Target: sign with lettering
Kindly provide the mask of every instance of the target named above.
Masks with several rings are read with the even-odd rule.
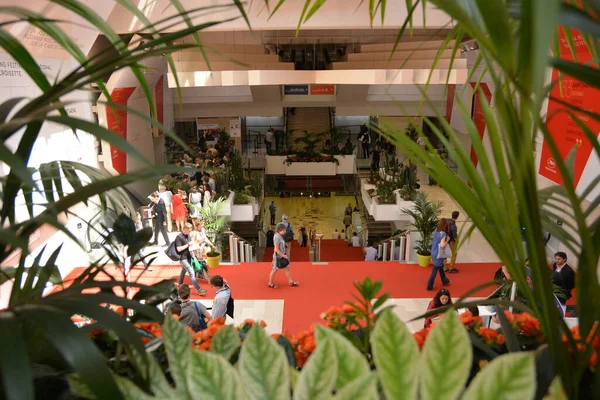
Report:
[[[310,95],[335,95],[335,85],[310,85]]]
[[[309,93],[309,86],[307,85],[285,85],[284,88],[284,95],[308,95]]]
[[[238,118],[236,119],[232,119],[230,120],[229,133],[231,137],[241,137],[240,119]]]
[[[574,171],[574,183],[578,193],[583,191],[598,174],[589,174],[588,167],[592,164],[597,163],[597,157],[593,152],[593,145],[585,135],[580,126],[564,111],[568,108],[560,104],[558,100],[571,104],[579,108],[596,113],[600,113],[600,91],[583,82],[574,79],[562,73],[562,94],[560,86],[556,83],[550,93],[547,115],[547,127],[560,152],[560,157],[564,160],[573,148],[576,148]],[[547,144],[544,141],[539,168],[539,174],[558,184],[564,184],[563,179],[558,169],[556,161]],[[585,63],[593,59],[580,33],[573,29],[572,34],[579,63]],[[574,61],[573,57],[561,27],[560,32],[560,57],[565,60]],[[597,135],[600,131],[600,122],[580,113],[575,113],[588,128]],[[553,83],[559,78],[558,70],[553,70],[552,79]]]

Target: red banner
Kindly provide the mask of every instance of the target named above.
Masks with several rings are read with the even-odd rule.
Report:
[[[593,149],[592,143],[586,137],[583,131],[571,117],[563,111],[567,108],[554,99],[558,99],[591,112],[600,113],[600,91],[584,83],[562,74],[562,92],[559,84],[555,85],[551,91],[548,106],[546,123],[549,131],[558,148],[561,157],[564,161],[573,148],[577,147],[575,158],[574,175],[574,184],[577,186]],[[563,179],[557,167],[556,162],[548,146],[544,140],[539,169],[539,174],[558,184],[564,184]],[[579,64],[592,60],[592,58],[579,32],[572,30],[572,35]],[[565,60],[570,61],[574,60],[563,31],[560,27],[560,57]],[[600,123],[584,115],[575,113],[588,128],[597,135],[600,130]],[[556,82],[559,77],[558,71],[553,70],[552,77],[552,82]]]
[[[310,85],[310,95],[334,95],[335,93],[335,85]]]
[[[107,124],[108,129],[127,139],[127,112],[124,110],[106,106]],[[118,173],[123,174],[127,172],[127,157],[126,153],[117,147],[111,145],[111,150],[112,166]],[[117,88],[112,91],[111,98],[114,103],[126,106],[128,102],[128,100],[135,90],[135,87],[129,87],[125,88]]]
[[[483,140],[486,128],[486,124],[485,117],[483,113],[483,108],[481,104],[481,93],[483,93],[488,104],[492,103],[491,102],[492,95],[487,83],[483,82],[479,84],[477,89],[473,94],[472,118],[479,134],[480,138]],[[478,163],[478,157],[472,145],[471,144],[470,158],[474,166],[477,167]],[[474,89],[477,82],[471,82],[470,84]]]
[[[446,115],[446,119],[449,124],[451,123],[452,111],[453,111],[454,103],[456,88],[456,84],[448,84],[447,89]]]
[[[164,84],[163,75],[161,75],[154,88],[156,112],[156,119],[160,124],[164,124]],[[162,136],[163,131],[161,130],[152,129],[155,133],[157,130],[157,136]]]

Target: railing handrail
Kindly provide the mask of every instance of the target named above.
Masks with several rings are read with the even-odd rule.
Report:
[[[375,244],[375,246],[382,244],[398,239],[402,237],[406,237],[409,232],[410,231],[406,230],[398,234],[394,235]]]
[[[251,242],[236,234],[235,232],[231,231],[225,231],[224,233],[237,238],[241,241],[246,243],[251,244]]]

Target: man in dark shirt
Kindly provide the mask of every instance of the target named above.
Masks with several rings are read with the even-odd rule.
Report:
[[[276,208],[275,203],[274,201],[271,201],[271,203],[269,207],[270,217],[270,225],[275,225]]]
[[[164,201],[160,197],[159,192],[153,192],[149,197],[154,204],[152,208],[155,217],[154,236],[154,241],[148,244],[152,246],[158,245],[158,235],[160,231],[164,239],[167,246],[170,244],[170,240],[166,231],[167,213],[166,207]]]
[[[557,252],[555,255],[555,262],[552,266],[553,274],[553,283],[562,289],[565,295],[564,299],[559,297],[559,301],[564,305],[572,296],[572,291],[575,286],[575,272],[569,264],[567,264],[567,255],[563,252]]]
[[[189,240],[189,235],[193,228],[192,224],[188,223],[185,223],[182,231],[175,240],[175,245],[180,258],[180,263],[182,267],[179,278],[178,285],[182,285],[187,271],[191,280],[199,295],[204,296],[207,291],[201,288],[196,279],[194,270],[191,264],[191,254],[189,250],[190,245]]]

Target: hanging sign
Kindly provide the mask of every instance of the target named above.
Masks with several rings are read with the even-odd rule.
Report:
[[[309,93],[309,86],[307,85],[284,85],[284,94],[287,95],[308,95]]]

